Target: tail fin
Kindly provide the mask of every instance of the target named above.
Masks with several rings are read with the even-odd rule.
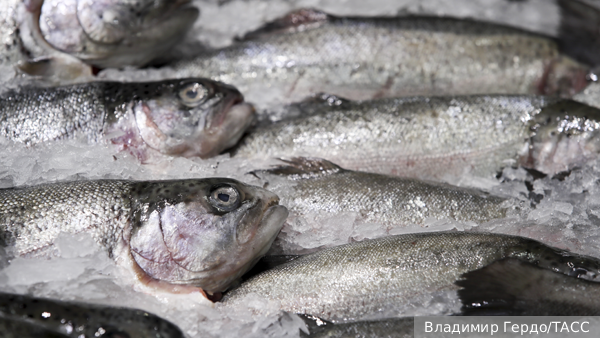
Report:
[[[495,262],[483,268],[462,275],[463,279],[456,282],[456,285],[463,287],[458,293],[463,305],[461,309],[463,315],[521,315],[521,310],[517,309],[515,305],[521,291],[519,286],[513,284],[516,282],[521,282],[520,275],[523,263],[515,259],[507,259]]]
[[[600,66],[600,8],[592,5],[581,0],[557,0],[561,10],[561,21],[559,31],[559,42],[562,52],[578,60],[593,66]]]
[[[511,258],[497,261],[483,268],[464,274],[463,279],[455,283],[464,288],[457,292],[463,304],[462,315],[514,315],[537,316],[591,316],[600,314],[600,309],[596,301],[596,296],[600,291],[600,284],[538,267],[530,263]]]

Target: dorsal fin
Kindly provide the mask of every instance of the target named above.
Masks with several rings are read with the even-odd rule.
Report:
[[[287,165],[279,166],[263,171],[275,175],[288,176],[288,178],[294,180],[321,177],[337,173],[343,171],[344,169],[333,163],[324,159],[304,157],[296,157],[289,160],[283,159],[279,159]]]
[[[330,15],[314,9],[298,9],[284,16],[266,24],[254,31],[248,33],[242,38],[236,40],[241,41],[246,41],[261,38],[272,34],[283,33],[291,33],[311,29],[317,27],[326,22],[330,17]]]

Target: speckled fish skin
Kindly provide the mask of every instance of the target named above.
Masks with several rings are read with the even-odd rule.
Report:
[[[560,101],[548,97],[491,95],[446,97],[422,97],[357,101],[347,101],[333,96],[323,95],[314,99],[288,107],[290,114],[298,117],[257,128],[244,138],[233,152],[234,156],[254,158],[305,156],[325,158],[347,169],[433,180],[453,180],[464,175],[472,175],[491,178],[504,167],[519,164],[550,174],[562,171],[597,155],[600,110],[568,100]]]
[[[482,223],[498,218],[504,218],[509,207],[506,199],[490,195],[478,190],[461,188],[439,183],[426,182],[410,179],[364,172],[346,170],[326,160],[311,158],[297,158],[286,161],[286,165],[268,170],[260,170],[252,173],[264,180],[268,189],[277,194],[292,213],[298,216],[305,216],[312,212],[330,212],[336,215],[355,211],[363,222],[378,223],[392,228],[408,226],[412,224],[423,225],[426,219],[452,219],[456,221]]]
[[[209,292],[223,291],[254,264],[269,248],[287,216],[287,210],[278,204],[277,196],[261,188],[246,185],[235,180],[222,178],[140,182],[115,180],[81,181],[4,189],[0,190],[0,242],[11,249],[14,256],[37,257],[54,256],[53,243],[61,233],[89,233],[118,262],[138,273],[140,280],[149,283],[155,280],[172,285],[193,285]]]
[[[97,82],[49,88],[25,87],[3,93],[0,97],[0,135],[10,140],[32,145],[46,141],[84,137],[93,143],[101,141],[106,133],[116,132],[126,135],[110,140],[114,143],[141,150],[150,148],[167,155],[210,157],[235,144],[254,119],[253,107],[243,102],[243,96],[233,87],[206,79],[191,78],[185,79],[140,83]]]
[[[414,338],[414,318],[410,317],[373,321],[364,321],[352,323],[334,324],[312,316],[301,316],[311,333],[307,334],[302,331],[300,333],[300,337],[320,338],[344,338],[348,337],[359,338]]]
[[[303,256],[255,276],[228,293],[223,300],[226,306],[234,306],[247,295],[253,293],[281,303],[281,310],[311,315],[335,322],[351,321],[416,315],[407,306],[413,302],[430,301],[432,293],[459,289],[454,283],[463,273],[480,268],[502,258],[513,257],[559,272],[593,280],[599,280],[600,259],[576,255],[547,246],[539,242],[521,237],[497,234],[450,232],[399,235],[353,243],[323,250],[319,252]]]
[[[72,337],[140,338],[181,338],[185,337],[179,328],[170,322],[151,313],[136,309],[70,302],[5,293],[0,293],[0,328],[4,324],[11,331],[3,331],[2,336],[7,338]],[[15,332],[13,328],[21,328],[20,332]]]
[[[488,23],[436,17],[369,18],[340,18],[313,10],[304,9],[292,13],[250,34],[241,42],[225,49],[209,52],[173,65],[178,74],[208,77],[234,85],[240,89],[250,101],[261,107],[271,104],[296,102],[312,94],[323,92],[358,100],[386,97],[421,95],[453,95],[494,93],[517,94],[555,94],[570,96],[587,86],[586,74],[589,68],[561,55],[553,39],[515,29]],[[274,93],[269,98],[264,97],[265,85]]]
[[[504,259],[475,271],[467,273],[456,284],[463,288],[457,292],[463,304],[462,311],[463,315],[473,315],[477,316],[486,315],[535,316],[596,316],[600,314],[600,307],[597,300],[600,295],[600,284],[567,276],[520,261],[513,259]]]

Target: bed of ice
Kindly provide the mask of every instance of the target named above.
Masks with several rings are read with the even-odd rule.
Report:
[[[355,214],[335,215],[319,214],[301,218],[292,216],[273,248],[277,253],[295,253],[389,234],[456,229],[460,231],[488,231],[526,236],[579,253],[600,257],[600,186],[598,182],[600,163],[598,159],[573,170],[567,177],[536,179],[524,169],[506,168],[499,179],[462,177],[454,183],[486,189],[492,193],[520,199],[525,207],[507,218],[483,224],[461,223],[449,220],[431,221],[424,225],[391,230],[377,224],[358,224]],[[61,299],[134,307],[150,311],[175,323],[190,337],[295,337],[304,325],[298,316],[280,312],[276,303],[267,301],[258,295],[248,300],[246,305],[231,309],[212,305],[198,295],[149,294],[133,288],[125,272],[121,271],[87,235],[65,236],[58,242],[62,257],[50,260],[15,258],[7,266],[5,258],[0,263],[0,290]],[[551,35],[555,35],[559,14],[553,2],[545,0],[514,1],[502,0],[384,0],[374,1],[346,0],[265,0],[199,1],[195,3],[202,9],[201,17],[181,50],[197,48],[201,44],[224,46],[233,38],[295,8],[311,7],[342,15],[389,15],[416,13],[470,17],[512,24]],[[232,177],[249,183],[258,183],[256,178],[245,173],[275,164],[275,160],[240,160],[224,155],[208,160],[165,157],[153,165],[142,165],[129,153],[116,153],[112,145],[89,145],[81,139],[36,146],[28,149],[21,145],[0,140],[3,151],[0,161],[0,187],[6,187],[68,180],[110,178],[144,180],[220,176]],[[446,313],[458,307],[454,294],[449,294],[423,304],[416,312],[431,315]]]

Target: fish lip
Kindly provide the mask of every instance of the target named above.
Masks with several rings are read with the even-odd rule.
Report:
[[[260,213],[261,217],[257,217],[255,221],[253,222],[251,226],[253,230],[252,233],[252,237],[249,239],[251,240],[254,238],[261,228],[261,224],[264,220],[270,216],[279,205],[279,196],[273,196],[266,201],[257,203],[253,206],[248,209],[245,214],[241,216],[238,220],[238,225],[240,221],[242,221],[245,215],[253,213],[256,208],[261,208]],[[236,235],[237,238],[237,232]]]
[[[223,104],[223,109],[216,113],[210,124],[210,129],[221,127],[226,119],[226,118],[233,107],[245,103],[243,95],[236,89],[230,90],[225,95],[230,96]]]

